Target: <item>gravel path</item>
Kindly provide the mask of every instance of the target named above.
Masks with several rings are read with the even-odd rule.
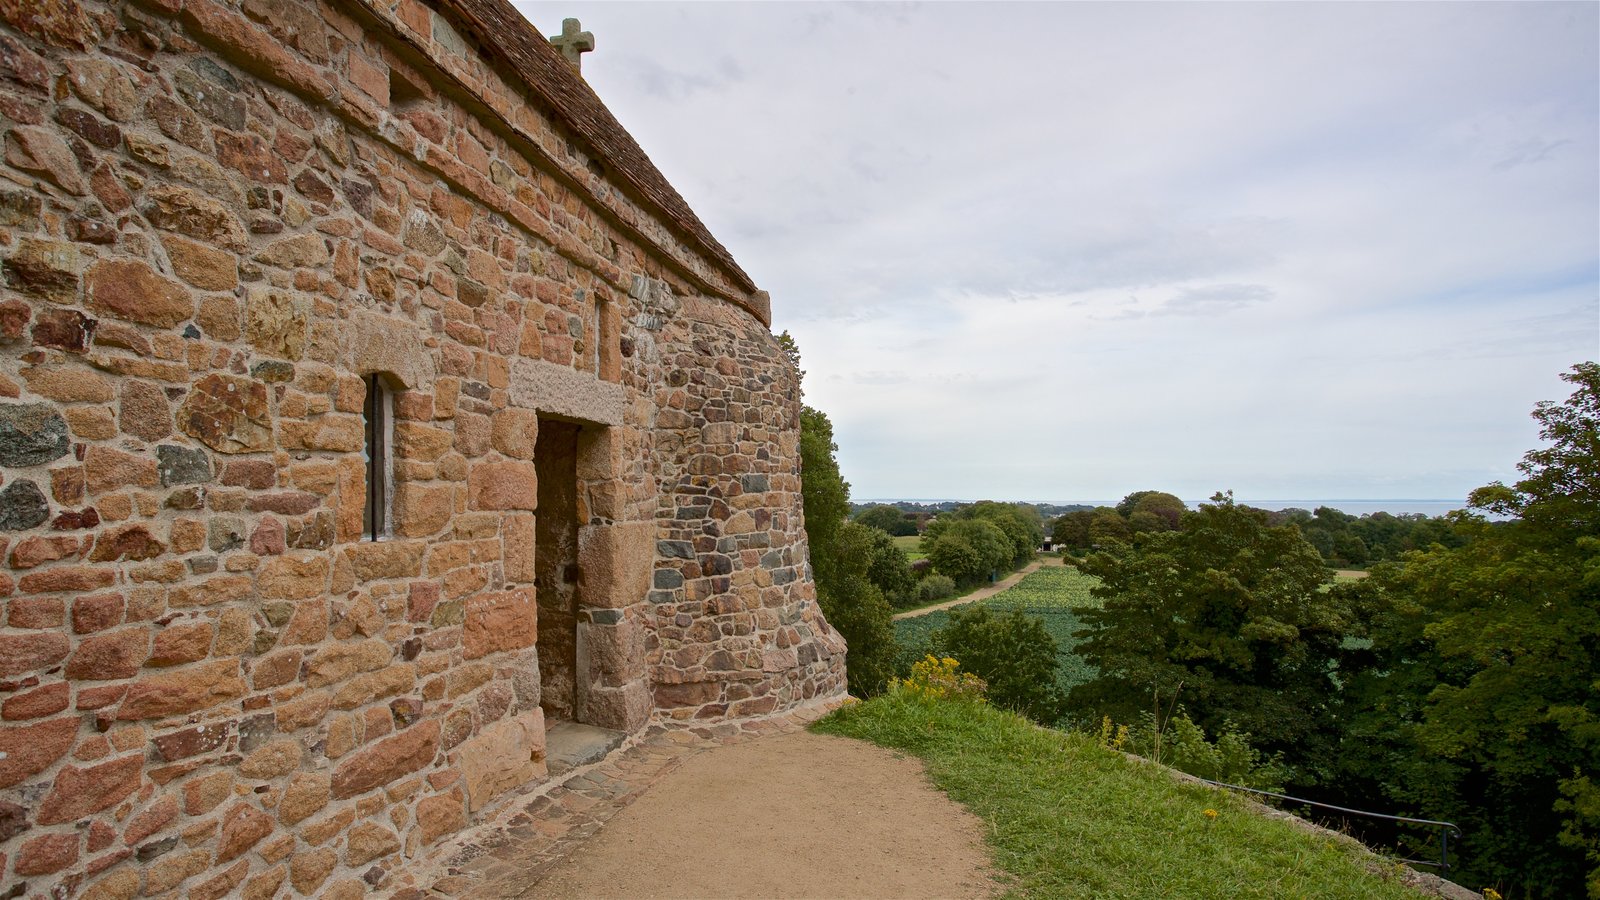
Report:
[[[1046,565],[1058,566],[1064,564],[1060,556],[1050,555],[1038,559],[1004,579],[966,595],[943,603],[894,614],[893,619],[897,620],[922,616],[936,611],[948,609],[989,598],[1015,585],[1027,575]]]
[[[387,895],[392,900],[574,898],[770,898],[989,897],[999,892],[984,844],[982,822],[929,784],[921,763],[866,743],[805,732],[805,727],[839,703],[833,698],[772,717],[690,726],[652,725],[603,759],[507,799],[486,821],[459,834],[401,873]]]
[[[989,897],[998,892],[984,848],[982,822],[928,784],[921,763],[859,741],[798,731],[721,747],[689,758],[550,871],[535,889],[539,898],[888,898]]]

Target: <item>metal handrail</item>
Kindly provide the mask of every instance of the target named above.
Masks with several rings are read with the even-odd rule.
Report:
[[[1448,842],[1452,834],[1459,839],[1464,835],[1461,829],[1452,822],[1415,818],[1353,809],[1273,792],[1200,778],[1201,782],[1218,787],[1231,789],[1354,815],[1406,823],[1425,825],[1440,828],[1441,842],[1441,858],[1437,861],[1409,859],[1400,859],[1403,863],[1436,867],[1445,873],[1451,869],[1448,858]]]

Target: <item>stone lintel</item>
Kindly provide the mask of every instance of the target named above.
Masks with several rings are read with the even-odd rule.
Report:
[[[415,323],[383,315],[368,310],[358,309],[350,314],[344,331],[343,362],[348,369],[362,374],[383,373],[393,377],[405,390],[432,390],[435,377],[433,355],[424,344]]]
[[[601,381],[591,374],[540,360],[520,358],[512,362],[509,392],[512,404],[563,418],[609,426],[622,425],[626,400],[624,388],[620,385]]]

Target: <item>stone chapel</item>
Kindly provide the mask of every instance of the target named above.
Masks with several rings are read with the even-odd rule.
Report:
[[[754,718],[836,700],[844,693],[844,644],[816,606],[801,512],[798,377],[771,335],[769,302],[583,81],[576,63],[594,41],[574,27],[547,41],[504,0],[0,0],[0,824],[0,897],[354,897],[383,888],[396,870],[546,775],[547,736],[566,723],[627,735],[653,723]]]

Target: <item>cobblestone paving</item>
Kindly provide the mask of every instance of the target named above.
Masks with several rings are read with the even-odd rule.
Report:
[[[559,776],[508,804],[493,818],[464,832],[398,877],[399,887],[389,895],[395,900],[418,900],[441,897],[494,898],[498,900],[536,896],[538,885],[557,863],[601,829],[612,818],[694,754],[737,742],[801,730],[839,704],[835,701],[803,708],[778,716],[707,725],[655,723],[599,761]]]

